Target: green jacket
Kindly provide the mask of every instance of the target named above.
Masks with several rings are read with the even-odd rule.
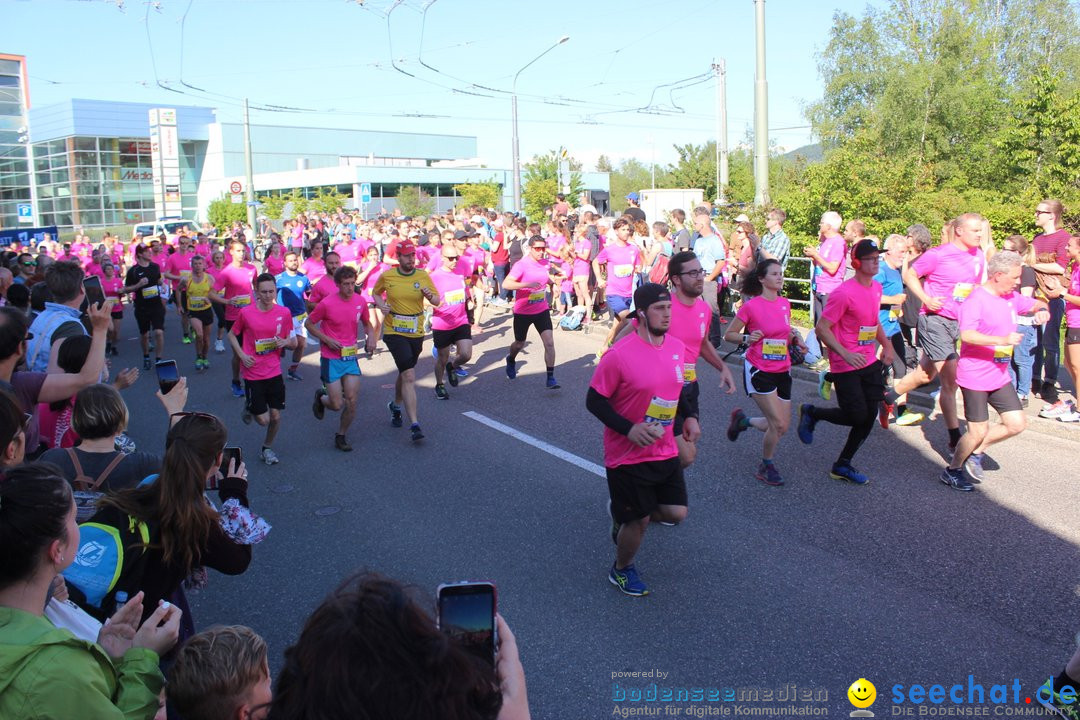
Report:
[[[66,630],[56,628],[48,619],[12,608],[0,607],[0,718],[7,720],[65,720],[77,718],[151,720],[158,709],[158,697],[165,681],[158,668],[159,655],[145,648],[131,648],[116,665],[99,645],[78,639]]]

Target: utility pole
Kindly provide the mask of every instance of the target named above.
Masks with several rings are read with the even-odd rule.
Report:
[[[253,233],[257,233],[255,199],[253,181],[253,168],[248,99],[244,98],[244,122],[243,127],[245,167],[246,175],[246,195],[247,221]],[[249,238],[253,243],[255,238]]]
[[[759,207],[767,205],[770,201],[768,182],[769,170],[768,147],[768,104],[766,70],[765,31],[765,0],[754,0],[756,13],[756,53],[754,139],[755,204]]]
[[[725,188],[729,183],[728,162],[726,87],[726,60],[720,59],[718,63],[715,58],[712,67],[716,75],[716,132],[717,138],[715,151],[716,155],[716,166],[717,204],[723,204],[727,202]]]

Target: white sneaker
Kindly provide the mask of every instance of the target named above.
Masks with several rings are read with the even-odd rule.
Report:
[[[1060,422],[1071,423],[1075,423],[1080,422],[1080,412],[1073,410],[1072,412],[1061,415],[1057,418]]]
[[[263,448],[260,455],[263,462],[268,465],[278,464],[280,462],[279,458],[271,448]]]
[[[225,349],[222,339],[215,340],[214,350],[218,353],[223,353]]]
[[[1045,406],[1039,413],[1039,417],[1044,418],[1056,418],[1077,411],[1072,404],[1062,400],[1056,402]]]

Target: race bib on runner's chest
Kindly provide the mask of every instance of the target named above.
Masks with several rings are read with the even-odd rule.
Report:
[[[544,290],[540,290],[529,293],[527,302],[530,304],[543,303],[546,299],[546,294]]]
[[[993,347],[994,354],[993,357],[993,362],[999,364],[1006,364],[1010,363],[1013,355],[1013,345],[997,345]]]
[[[264,339],[255,339],[255,351],[257,355],[265,355],[277,349],[276,338],[268,338]]]
[[[615,277],[623,278],[628,277],[632,274],[633,269],[633,265],[629,264],[614,265],[614,273]]]
[[[974,285],[971,283],[957,283],[954,287],[953,294],[953,298],[956,302],[961,303],[969,296],[973,289]]]
[[[194,296],[188,295],[188,302],[189,310],[196,311],[204,310],[210,308],[210,301],[207,297]]]
[[[343,346],[340,349],[340,355],[342,359],[352,358],[357,356],[357,345],[353,345]]]
[[[683,379],[684,383],[691,383],[697,381],[696,367],[696,363],[684,363],[683,368]]]
[[[860,326],[857,338],[857,344],[863,346],[873,344],[876,338],[877,325],[872,326]]]
[[[786,340],[781,338],[766,338],[762,340],[762,346],[761,350],[763,359],[770,360],[782,361],[786,359],[788,354],[788,346]]]
[[[141,291],[141,296],[146,299],[151,299],[159,297],[159,289],[157,285],[144,287]]]
[[[416,334],[418,331],[418,316],[406,316],[391,314],[391,327],[394,332],[405,334]]]
[[[465,302],[465,293],[464,289],[454,289],[456,290],[451,290],[444,294],[444,298],[445,304],[449,306],[461,304]]]
[[[232,298],[232,302],[237,306],[243,307],[249,305],[251,302],[251,297],[248,295],[239,295]]]
[[[650,402],[645,415],[644,422],[658,422],[664,426],[670,425],[673,421],[677,410],[678,400],[667,400],[654,396]]]

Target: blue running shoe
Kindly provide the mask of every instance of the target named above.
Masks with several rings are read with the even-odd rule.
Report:
[[[972,453],[967,459],[963,466],[971,480],[975,482],[981,483],[985,478],[982,465],[983,459],[983,454],[979,453]]]
[[[827,378],[828,370],[821,370],[818,375],[818,391],[819,395],[823,400],[828,401],[831,399],[832,393],[832,383]]]
[[[809,411],[812,405],[808,404],[801,404],[799,412],[799,419],[797,431],[800,440],[805,444],[811,444],[813,440],[813,432],[817,421],[811,416]]]
[[[546,389],[559,389],[560,386],[556,379],[552,376],[546,379]]]
[[[974,487],[964,476],[962,469],[956,469],[946,468],[940,476],[940,481],[953,489],[965,492],[969,492],[974,491]]]
[[[516,365],[515,361],[508,356],[506,359],[506,366],[505,370],[508,378],[512,380],[516,378],[517,374]]]
[[[857,471],[849,464],[834,464],[830,472],[830,477],[834,479],[846,481],[858,485],[863,485],[869,483],[869,478],[865,475]]]
[[[781,486],[785,483],[774,464],[761,463],[756,474],[756,479],[767,485],[774,486]]]
[[[455,372],[456,376],[460,378],[468,377],[469,372],[462,367],[458,367]]]
[[[613,563],[609,575],[609,581],[625,594],[633,596],[643,596],[649,594],[647,587],[640,578],[633,564],[629,565],[623,569],[617,569]]]
[[[241,398],[245,397],[244,389],[239,381],[233,381],[231,385],[232,392],[234,397]]]
[[[387,407],[391,414],[391,423],[393,427],[402,427],[403,424],[401,412],[401,408],[395,405],[393,401],[388,401]]]
[[[746,419],[745,413],[741,409],[737,408],[731,412],[731,419],[726,434],[729,441],[735,442],[740,434],[750,426],[747,422],[744,427],[744,422]]]

